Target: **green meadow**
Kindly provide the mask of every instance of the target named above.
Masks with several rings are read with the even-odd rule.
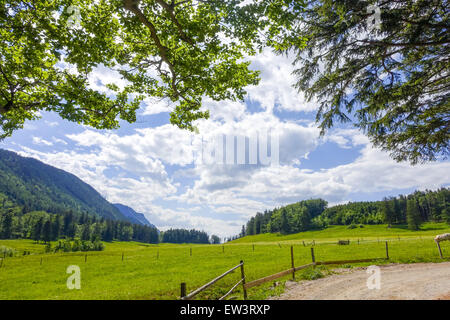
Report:
[[[419,231],[409,231],[404,226],[388,228],[384,225],[367,226],[350,229],[344,226],[333,226],[324,230],[304,232],[290,235],[264,234],[245,237],[223,245],[188,245],[162,244],[154,245],[132,242],[119,242],[105,243],[105,250],[100,252],[44,253],[45,246],[29,240],[0,240],[0,253],[3,248],[15,249],[14,257],[2,258],[0,270],[0,299],[178,299],[180,294],[180,282],[186,282],[188,293],[243,261],[247,282],[291,268],[290,246],[294,248],[295,266],[311,263],[311,247],[314,247],[316,261],[374,258],[382,258],[386,256],[385,241],[388,241],[390,261],[381,260],[376,263],[442,262],[433,238],[436,234],[450,232],[450,225],[426,222]],[[238,268],[234,273],[222,279],[197,298],[201,299],[216,299],[226,293],[240,278],[240,271]],[[283,290],[283,285],[275,287],[270,283],[260,287],[252,288],[248,291],[249,299],[261,299],[278,294]],[[66,283],[69,276],[66,272],[69,265],[78,265],[81,271],[81,290],[68,290]],[[297,279],[313,279],[330,272],[330,269],[318,268],[297,272]],[[450,242],[442,242],[441,246],[446,261],[450,260]],[[242,299],[242,287],[238,288],[231,298]],[[337,245],[337,240],[350,240],[350,245]],[[276,280],[282,283],[291,276]],[[30,255],[23,255],[24,251],[29,251]]]

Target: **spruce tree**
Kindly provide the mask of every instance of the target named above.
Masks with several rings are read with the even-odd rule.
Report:
[[[44,243],[48,243],[51,239],[52,235],[51,225],[51,221],[49,220],[47,220],[43,225],[42,232],[41,237],[42,235],[42,241],[43,239]]]
[[[281,212],[281,217],[280,232],[283,234],[288,234],[290,231],[289,221],[287,216],[287,212],[285,208],[283,208]]]
[[[406,212],[407,218],[408,229],[413,230],[419,230],[421,222],[421,217],[419,209],[416,201],[413,197],[413,199],[408,199],[407,202],[407,208]]]
[[[40,219],[36,221],[33,227],[32,235],[32,239],[38,243],[41,238],[42,227],[43,223],[42,218],[40,218]]]
[[[82,226],[81,239],[81,240],[85,241],[90,240],[90,226],[87,222]]]
[[[383,218],[384,222],[388,224],[388,227],[392,226],[391,225],[395,220],[395,213],[390,200],[386,198],[384,198],[382,204],[382,210]]]
[[[11,210],[10,210],[5,214],[4,214],[1,225],[0,227],[1,227],[0,237],[3,239],[10,239],[12,236],[12,228],[13,214]]]

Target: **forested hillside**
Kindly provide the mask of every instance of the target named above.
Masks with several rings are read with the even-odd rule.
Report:
[[[115,240],[126,241],[136,241],[150,243],[158,243],[158,230],[154,227],[146,226],[138,224],[132,224],[126,221],[106,219],[85,213],[81,214],[69,210],[61,213],[48,213],[44,211],[38,211],[24,212],[22,208],[15,206],[0,195],[0,200],[4,205],[0,210],[0,239],[31,239],[46,242],[62,239],[79,239],[85,241],[111,241]]]
[[[131,208],[121,204],[112,204],[105,200],[96,190],[73,175],[61,170],[45,164],[35,159],[22,157],[13,152],[0,149],[0,239],[32,239],[38,242],[42,241],[46,243],[62,239],[67,239],[61,246],[66,247],[72,239],[84,246],[100,247],[96,244],[100,241],[135,241],[149,243],[167,242],[174,243],[209,243],[209,235],[202,231],[178,229],[166,231],[160,235],[158,229],[146,219],[144,215],[135,211]]]
[[[87,213],[114,220],[123,220],[127,221],[127,219],[119,210],[106,200],[93,188],[75,176],[67,172],[45,164],[35,159],[22,157],[13,152],[0,149],[0,194],[3,194],[3,201],[6,199],[11,202],[22,208],[24,212],[38,211],[45,211],[51,213],[60,213],[70,210],[80,213]]]
[[[294,233],[308,230],[324,228],[329,225],[381,224],[385,223],[389,225],[400,224],[407,224],[410,229],[417,230],[422,222],[431,221],[438,222],[445,221],[450,223],[450,191],[447,187],[434,191],[417,191],[410,195],[386,198],[382,201],[358,202],[352,202],[327,208],[327,202],[321,199],[307,200],[272,210],[267,210],[252,217],[242,229],[240,236],[279,232],[283,234]]]

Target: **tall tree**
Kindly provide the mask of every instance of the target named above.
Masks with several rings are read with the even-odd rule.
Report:
[[[393,202],[390,200],[386,198],[384,198],[382,204],[382,210],[383,218],[384,222],[388,224],[389,228],[395,221],[395,212],[393,206]]]
[[[210,243],[213,244],[220,244],[221,240],[219,239],[221,238],[216,235],[211,235]]]
[[[421,218],[419,209],[416,200],[413,198],[407,200],[407,207],[406,212],[408,228],[411,230],[419,230],[421,222]]]
[[[283,234],[288,234],[290,231],[290,226],[288,218],[288,214],[286,208],[282,208],[281,210],[280,223],[280,232]]]
[[[345,122],[351,121],[365,132],[374,144],[389,152],[395,160],[414,163],[448,157],[450,148],[449,112],[450,100],[450,20],[447,0],[399,0],[395,1],[329,0],[312,0],[305,9],[300,8],[295,17],[297,24],[280,35],[282,45],[275,46],[279,52],[289,53],[295,50],[297,68],[294,73],[298,76],[297,88],[305,92],[308,99],[317,98],[320,104],[316,119],[319,123],[323,134],[338,121]],[[307,44],[296,41],[290,44],[291,39],[307,38]],[[380,21],[376,17],[380,11]]]
[[[81,240],[82,240],[86,241],[91,239],[90,225],[87,223],[83,225],[81,231]]]
[[[0,237],[3,239],[8,239],[12,238],[12,233],[13,215],[12,210],[8,210],[3,216],[1,220],[0,231]]]
[[[5,0],[0,9],[0,113],[1,138],[8,136],[16,129],[21,128],[26,120],[38,118],[40,110],[57,112],[62,118],[101,129],[110,129],[119,127],[119,118],[129,122],[136,121],[136,112],[144,98],[165,99],[172,104],[171,122],[182,128],[194,129],[192,121],[209,116],[208,112],[200,109],[204,96],[214,100],[231,99],[244,99],[244,86],[258,83],[258,72],[249,69],[250,62],[243,61],[243,56],[255,53],[255,43],[259,36],[258,19],[254,18],[253,6],[247,5],[241,0],[172,0],[88,0],[72,2],[64,0],[44,1],[29,1]],[[97,67],[121,78],[122,86],[113,81],[106,83],[106,90],[94,90],[92,80]]]
[[[61,216],[59,215],[54,215],[52,218],[52,229],[51,227],[52,233],[52,240],[58,240],[60,236],[61,228]]]
[[[42,229],[41,238],[44,242],[45,243],[46,243],[50,242],[52,237],[51,222],[50,220],[46,220],[43,225]]]
[[[37,242],[39,242],[40,239],[41,241],[41,236],[43,224],[43,218],[39,218],[34,224],[32,232],[32,239]]]

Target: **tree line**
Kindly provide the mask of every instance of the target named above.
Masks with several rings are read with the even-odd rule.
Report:
[[[450,210],[448,206],[450,199],[450,189],[442,188],[435,191],[428,190],[415,192],[409,195],[400,195],[396,197],[387,197],[380,201],[352,202],[345,204],[333,206],[328,208],[326,200],[318,199],[306,200],[271,210],[266,210],[262,213],[259,212],[244,225],[239,235],[228,239],[228,241],[244,236],[265,233],[277,233],[286,234],[324,228],[330,225],[382,224],[395,225],[406,224],[410,230],[418,230],[423,222],[429,221],[450,223]]]
[[[170,229],[164,232],[163,231],[161,238],[161,242],[168,243],[189,243],[204,244],[211,243],[208,234],[204,231],[180,229]],[[211,238],[211,242],[214,243],[220,242],[220,238],[218,241],[218,237],[213,235]]]
[[[59,214],[52,214],[42,211],[23,212],[23,208],[19,207],[14,207],[4,208],[0,208],[0,239],[31,239],[37,242],[42,241],[46,243],[62,239],[79,239],[82,241],[105,241],[109,242],[114,240],[123,241],[135,241],[149,243],[159,243],[158,229],[152,227],[129,223],[125,221],[105,219],[86,213],[81,214],[69,211]]]
[[[449,211],[448,204],[450,200],[450,192],[448,188],[442,188],[435,191],[428,190],[422,191],[417,191],[408,195],[400,195],[397,197],[385,197],[382,201],[366,202],[355,202],[331,207],[326,209],[318,218],[325,225],[377,224],[385,224],[392,225],[407,224],[409,229],[414,230],[418,230],[421,223],[429,221],[437,222],[441,222],[445,221],[450,223]]]
[[[315,218],[323,212],[327,205],[327,201],[320,199],[311,199],[302,201],[272,210],[265,210],[264,213],[258,213],[248,221],[246,225],[242,226],[242,230],[240,236],[260,234],[261,233],[272,233],[279,232],[283,234],[295,233],[299,232],[323,227]]]
[[[63,251],[73,251],[74,246],[82,251],[101,249],[100,241],[132,241],[155,244],[160,242],[171,243],[192,243],[205,244],[209,243],[216,244],[220,243],[220,238],[215,235],[210,236],[204,231],[180,229],[171,229],[160,233],[156,228],[118,220],[112,220],[85,213],[69,211],[59,214],[48,213],[44,211],[25,212],[26,207],[15,206],[0,195],[0,204],[4,204],[0,209],[0,239],[31,239],[37,242],[48,243],[62,239],[67,241],[58,242],[54,250]]]

